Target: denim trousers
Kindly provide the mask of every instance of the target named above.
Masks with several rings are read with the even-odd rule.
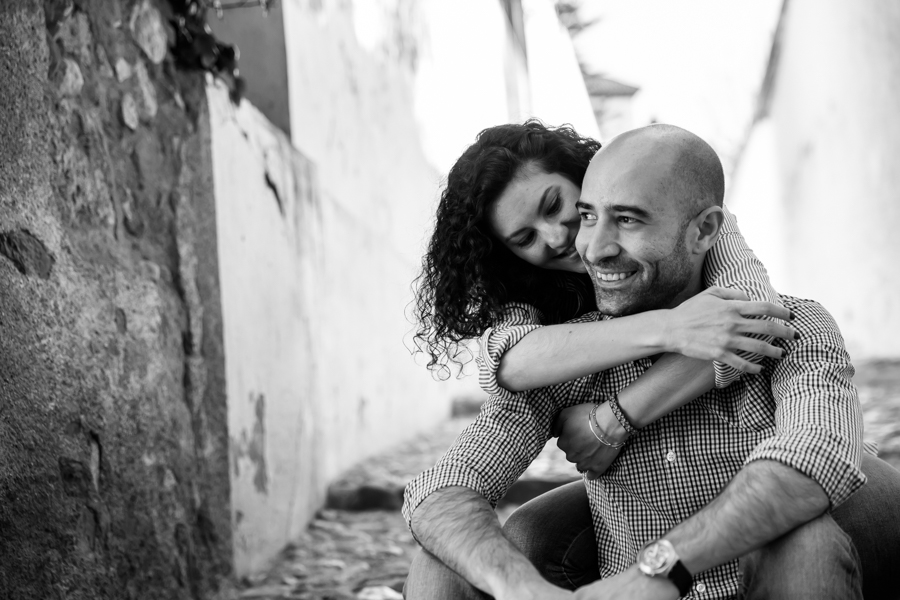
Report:
[[[838,508],[803,525],[740,559],[742,579],[738,597],[750,599],[832,599],[900,600],[900,472],[880,459],[864,454],[862,468],[868,479],[867,484]],[[513,513],[504,525],[503,532],[531,561],[547,580],[571,591],[599,579],[597,547],[586,489],[580,480],[546,493],[523,505]],[[483,600],[490,597],[475,588],[429,553],[423,550],[413,559],[403,596],[409,600]]]

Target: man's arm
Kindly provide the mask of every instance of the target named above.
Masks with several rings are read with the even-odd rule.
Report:
[[[760,460],[745,466],[718,497],[700,511],[668,532],[663,538],[671,542],[684,566],[693,575],[737,558],[760,547],[818,516],[828,508],[829,499],[822,487],[812,479],[779,462]],[[679,596],[675,583],[665,578],[646,576],[634,565],[624,572],[581,589],[575,596],[586,600],[603,600],[614,597],[626,597],[635,600],[673,600]]]
[[[557,411],[571,401],[583,401],[594,394],[598,376],[504,397],[492,396],[482,409],[477,419],[463,431],[448,451],[433,468],[415,478],[406,488],[403,513],[414,535],[424,548],[475,585],[498,598],[530,598],[523,585],[544,597],[555,598],[561,591],[533,579],[537,572],[527,565],[528,561],[503,536],[492,508],[540,452],[549,438],[551,423]]]
[[[811,478],[780,462],[761,460],[745,465],[718,497],[696,514],[677,526],[664,536],[676,549],[685,567],[692,573],[698,573],[744,555],[762,546],[823,513],[829,506],[829,499],[822,486]]]
[[[534,599],[559,599],[571,597],[571,593],[549,583],[517,548],[503,536],[496,514],[482,495],[467,487],[447,487],[435,491],[419,505],[412,517],[412,529],[422,546],[476,587],[499,600]]]

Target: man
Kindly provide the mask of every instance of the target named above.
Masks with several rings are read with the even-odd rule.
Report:
[[[825,511],[849,498],[866,481],[859,468],[862,430],[860,409],[850,379],[852,371],[837,328],[827,312],[816,304],[783,296],[784,305],[793,311],[800,339],[784,344],[785,359],[764,361],[766,369],[724,390],[716,390],[635,433],[613,467],[597,479],[588,481],[602,580],[578,590],[579,597],[673,598],[684,596],[718,598],[735,596],[740,579],[736,560],[764,547],[763,560],[746,561],[745,581],[754,583],[753,570],[768,565],[764,552],[774,555],[784,547],[776,539],[796,528],[805,543],[825,541],[811,553],[829,575],[798,583],[817,597],[860,598],[858,556],[842,531]],[[675,305],[701,292],[703,257],[715,241],[722,221],[721,192],[710,193],[709,178],[721,177],[721,166],[712,149],[693,134],[668,126],[653,126],[619,136],[596,155],[584,180],[581,203],[582,225],[576,244],[594,282],[600,313],[613,316]],[[479,589],[498,598],[563,598],[571,594],[543,579],[525,556],[503,536],[491,508],[548,440],[555,415],[563,408],[562,434],[570,437],[588,431],[594,400],[611,397],[645,370],[651,362],[643,359],[570,384],[524,393],[515,401],[492,401],[436,466],[409,484],[404,511],[421,545]],[[583,320],[606,318],[592,313]]]

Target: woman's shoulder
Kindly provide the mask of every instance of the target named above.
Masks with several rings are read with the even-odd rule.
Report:
[[[544,324],[545,319],[543,313],[533,305],[522,302],[509,302],[501,306],[500,318],[495,324],[495,326],[509,326],[539,324]]]

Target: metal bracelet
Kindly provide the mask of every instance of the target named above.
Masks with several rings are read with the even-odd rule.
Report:
[[[619,407],[617,394],[614,393],[608,401],[613,414],[617,420],[629,435],[636,433],[637,429],[627,419]]]
[[[600,403],[594,403],[594,406],[589,414],[588,421],[590,430],[600,443],[614,449],[619,449],[626,445],[624,441],[617,444],[606,439],[605,436],[601,433],[599,424],[596,420],[596,412],[600,405]]]

